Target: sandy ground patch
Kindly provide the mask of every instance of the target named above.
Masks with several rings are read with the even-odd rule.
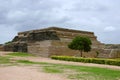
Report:
[[[26,66],[28,67],[24,66],[10,66],[6,67],[0,67],[0,80],[68,80],[62,76],[57,74],[53,74],[45,73],[41,71],[40,70],[35,68],[36,67],[30,67]]]
[[[7,54],[11,53],[13,52],[6,52],[8,51],[4,52],[6,51],[0,51],[0,56],[3,56]]]

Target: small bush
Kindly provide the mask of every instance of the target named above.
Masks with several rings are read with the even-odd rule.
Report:
[[[103,59],[98,59],[94,58],[96,59],[92,59],[92,63],[103,64],[105,64],[105,60]]]
[[[60,60],[70,61],[77,62],[92,63],[101,64],[113,65],[120,66],[120,61],[118,60],[106,59],[92,58],[80,58],[76,57],[64,56],[54,56],[50,57],[53,59]]]

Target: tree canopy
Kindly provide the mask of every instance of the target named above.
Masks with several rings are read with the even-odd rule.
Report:
[[[75,50],[79,50],[81,54],[81,58],[82,56],[82,52],[85,51],[83,52],[88,52],[92,49],[91,48],[92,43],[89,37],[83,36],[77,36],[77,38],[76,36],[68,46],[69,48]]]

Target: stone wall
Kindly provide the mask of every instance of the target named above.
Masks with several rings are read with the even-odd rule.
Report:
[[[4,50],[7,51],[20,52],[27,52],[27,44],[25,43],[13,43],[5,45],[4,46]]]
[[[4,51],[4,46],[2,45],[0,45],[0,51]]]
[[[28,53],[34,54],[39,56],[48,57],[52,56],[53,55],[57,55],[61,56],[59,55],[66,56],[81,56],[79,54],[80,52],[76,50],[72,50],[67,47],[67,46],[69,43],[70,42],[65,42],[61,41],[63,42],[56,40],[47,40],[43,41],[30,43],[28,45]],[[84,53],[86,52],[83,52],[83,56],[86,57],[96,57],[96,51],[95,50],[91,50],[93,51],[86,53],[88,52]]]
[[[49,46],[51,46],[51,41],[50,40],[46,40],[44,41],[40,41],[39,43],[39,41],[28,43],[28,48],[27,46],[28,50],[28,53],[34,54],[39,56],[48,57],[50,56],[49,51]]]
[[[72,50],[68,48],[68,46],[69,42],[61,41],[51,41],[51,46],[49,48],[49,53],[52,55],[56,55],[69,56],[80,56],[79,53],[81,53],[77,50]],[[91,52],[86,53],[88,52],[83,52],[83,56],[86,57],[96,57],[96,51],[92,49]]]

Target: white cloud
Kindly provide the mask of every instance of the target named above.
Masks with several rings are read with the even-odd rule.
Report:
[[[10,38],[11,40],[13,35],[14,37],[14,32],[19,32],[21,31],[34,29],[47,27],[52,26],[57,26],[75,29],[91,31],[95,32],[95,35],[97,35],[101,42],[107,42],[110,40],[106,37],[111,33],[111,41],[108,43],[120,43],[120,37],[113,37],[119,34],[120,26],[120,11],[119,9],[120,5],[120,0],[23,0],[25,1],[19,0],[0,0],[0,43],[2,43],[9,40]],[[6,33],[7,28],[9,28],[8,33],[13,33],[11,36],[8,36],[3,37],[4,35],[2,36],[3,33]],[[111,32],[109,33],[103,34],[105,33],[103,32]],[[5,25],[6,26],[1,26],[1,25]],[[109,26],[108,27],[104,27],[107,26]],[[112,25],[110,26],[107,25]]]
[[[116,29],[116,28],[112,26],[108,26],[110,27],[105,27],[104,30],[105,32],[109,32],[117,30]]]
[[[25,15],[26,17],[26,13],[25,13],[21,11],[12,11],[8,13],[8,18],[15,19],[13,18],[18,18],[18,19],[22,17],[23,19]]]
[[[14,28],[15,27],[8,27],[8,25],[0,25],[0,29],[1,27],[0,32],[0,44],[3,43],[8,42],[6,41],[11,41],[15,36],[16,34],[17,36],[17,33]]]

